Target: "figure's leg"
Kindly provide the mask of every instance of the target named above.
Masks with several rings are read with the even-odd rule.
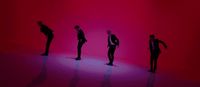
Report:
[[[107,57],[108,55],[109,63],[108,64],[112,63],[111,62],[111,47],[109,47]]]
[[[154,68],[153,72],[156,72],[157,66],[157,59],[154,59]]]
[[[80,58],[81,52],[81,43],[79,41],[78,43],[77,49],[78,53],[77,51],[78,55],[77,58]]]
[[[79,60],[81,59],[81,49],[83,45],[83,43],[82,42],[78,42],[77,51],[78,49],[78,55],[76,59]]]
[[[157,62],[159,55],[159,53],[157,53],[155,54],[154,65],[154,72],[156,72],[157,68]]]
[[[46,55],[47,56],[49,52],[50,45],[52,41],[53,37],[48,37],[47,40],[45,49],[45,53],[41,55]]]
[[[116,46],[112,46],[111,53],[111,65],[113,65],[114,58],[114,54],[115,52]]]
[[[152,72],[153,70],[153,55],[154,57],[153,53],[151,53],[150,60],[150,70],[148,71]]]

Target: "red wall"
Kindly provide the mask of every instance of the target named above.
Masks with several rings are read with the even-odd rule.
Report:
[[[41,20],[54,30],[55,36],[52,45],[51,53],[57,53],[76,54],[76,48],[77,42],[76,33],[73,28],[75,24],[80,24],[84,31],[88,42],[83,48],[83,55],[106,57],[107,47],[107,39],[106,30],[109,29],[115,33],[120,40],[120,47],[116,51],[116,61],[120,61],[144,67],[148,67],[149,60],[148,39],[149,34],[155,33],[157,37],[163,40],[167,43],[169,48],[166,50],[162,49],[162,53],[159,59],[159,70],[172,73],[177,72],[178,75],[193,79],[199,79],[200,75],[198,75],[200,72],[198,64],[200,60],[199,51],[200,47],[199,34],[200,7],[199,5],[200,1],[196,0],[11,0],[7,1],[1,1],[0,7],[1,13],[0,12],[1,22],[0,30],[1,34],[1,51],[20,50],[26,50],[26,52],[32,53],[42,52],[45,41],[45,37],[39,32],[39,28],[36,23],[36,21]]]

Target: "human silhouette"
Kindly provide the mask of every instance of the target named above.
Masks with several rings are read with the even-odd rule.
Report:
[[[150,68],[149,72],[151,72],[155,73],[157,68],[157,61],[159,56],[161,52],[159,47],[159,43],[161,43],[166,49],[167,47],[167,46],[163,41],[156,38],[155,35],[151,34],[153,35],[150,35],[149,45],[150,51]]]
[[[53,31],[41,21],[39,21],[37,22],[40,27],[40,31],[47,37],[46,48],[45,46],[45,51],[42,55],[44,56],[48,56],[49,50],[50,45],[54,36]]]
[[[119,45],[119,39],[113,34],[112,34],[110,30],[107,31],[108,37],[108,53],[109,63],[106,64],[112,66],[113,65],[114,57],[114,53],[117,45],[118,47]]]
[[[87,42],[86,37],[85,39],[85,35],[83,31],[80,27],[81,26],[77,25],[74,27],[77,32],[78,44],[77,48],[78,52],[78,54],[76,60],[81,60],[81,49],[84,43]]]

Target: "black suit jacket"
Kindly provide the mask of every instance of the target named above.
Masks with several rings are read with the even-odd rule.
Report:
[[[84,32],[80,29],[78,32],[78,36],[77,36],[79,41],[84,42],[88,41],[86,40]]]
[[[46,35],[44,36],[51,37],[53,36],[53,32],[50,28],[45,25],[40,25],[40,31]]]
[[[149,41],[149,45],[151,54],[153,52],[160,52],[160,50],[159,43],[163,44],[166,49],[167,47],[167,45],[162,41],[158,39],[156,39],[153,41],[153,45],[150,39]],[[154,50],[153,48],[154,46]]]
[[[114,42],[115,47],[117,45],[118,47],[119,43],[119,39],[113,34],[112,33],[109,37],[108,35],[108,46],[109,46],[113,45],[110,43],[112,42],[113,44]],[[111,38],[111,42],[110,41],[110,36]]]

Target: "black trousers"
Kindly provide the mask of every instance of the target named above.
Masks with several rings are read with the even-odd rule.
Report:
[[[47,37],[46,47],[45,50],[45,54],[48,54],[49,52],[50,45],[52,41],[54,36],[52,35],[48,36]]]
[[[113,64],[114,58],[114,54],[116,47],[116,45],[110,45],[108,51],[109,64]]]
[[[157,61],[160,54],[160,51],[154,51],[156,52],[151,52],[150,61],[150,70],[154,72],[156,71],[157,67]]]
[[[78,44],[77,48],[78,52],[78,54],[77,58],[81,58],[81,49],[83,45],[85,42],[81,41],[79,41]]]

